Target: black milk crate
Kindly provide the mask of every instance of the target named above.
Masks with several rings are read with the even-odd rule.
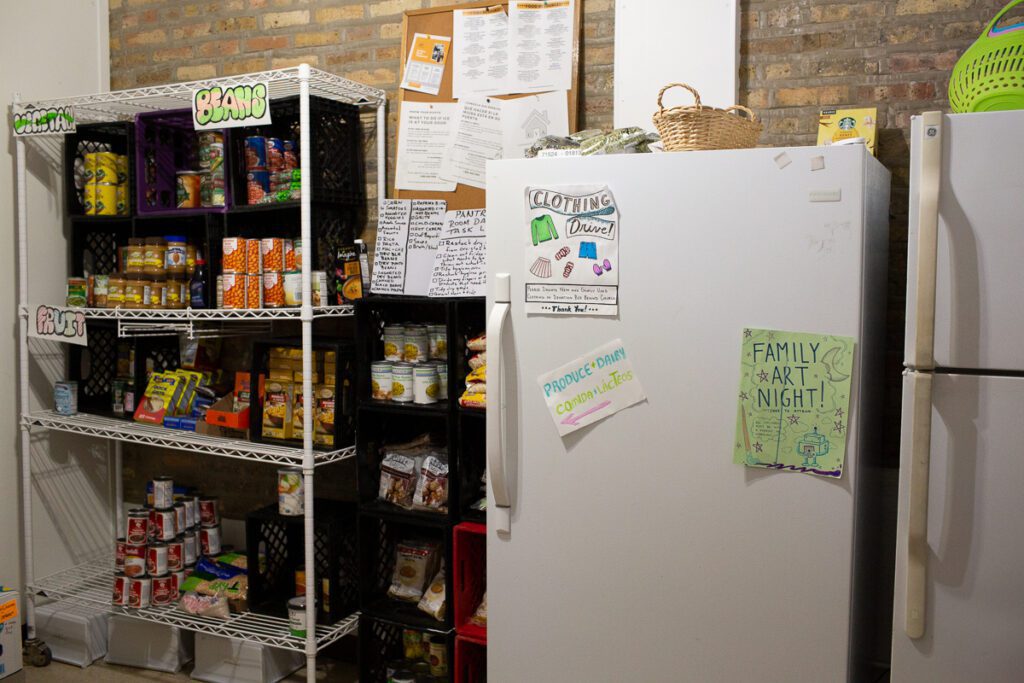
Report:
[[[467,521],[486,523],[486,513],[472,508],[473,504],[485,496],[482,479],[486,464],[486,424],[484,411],[460,410],[458,419],[457,460],[458,464],[457,473],[459,481],[456,488],[457,494],[457,506],[461,512],[460,519]]]
[[[453,627],[453,617],[450,602],[446,607],[444,621],[438,621],[431,615],[418,609],[416,603],[392,599],[387,593],[391,583],[396,560],[395,553],[398,544],[407,541],[425,541],[437,544],[446,572],[446,596],[451,599],[453,588],[451,569],[452,553],[452,525],[445,519],[412,518],[399,512],[383,511],[368,512],[362,507],[359,515],[360,608],[363,614],[423,629],[447,630]],[[428,584],[435,577],[431,576],[425,580]]]
[[[311,182],[311,200],[345,206],[363,206],[365,202],[365,190],[363,168],[363,140],[359,109],[355,106],[318,97],[310,96],[309,103],[310,178],[302,178],[302,182]],[[271,124],[263,126],[253,126],[231,136],[229,158],[231,174],[230,183],[235,205],[240,207],[248,204],[248,189],[245,159],[245,136],[273,137],[295,142],[297,158],[300,153],[299,96],[275,99],[270,102]]]
[[[76,183],[75,162],[76,158],[82,158],[85,153],[108,151],[128,156],[128,184],[129,218],[135,211],[134,185],[135,181],[134,124],[130,122],[113,122],[78,125],[76,131],[65,136],[63,169],[64,173],[66,215],[84,217],[83,184]],[[89,217],[101,220],[108,217]]]
[[[314,449],[329,451],[351,446],[355,443],[356,408],[354,391],[356,370],[356,357],[354,345],[350,342],[337,341],[331,342],[315,339],[312,346],[314,352],[334,352],[336,356],[334,442],[332,446],[314,444]],[[251,378],[268,377],[270,349],[278,347],[301,349],[301,338],[281,338],[253,342]],[[252,440],[261,443],[270,443],[302,448],[302,439],[284,440],[262,436],[263,406],[263,396],[257,387],[250,405],[250,431]],[[317,365],[314,360],[313,372],[319,372]],[[320,377],[320,383],[324,384],[324,377]]]
[[[250,609],[255,612],[277,616],[286,616],[288,599],[296,596],[296,571],[305,566],[304,516],[282,516],[276,503],[249,513],[246,517],[246,542],[248,562],[248,593]],[[354,612],[358,605],[356,508],[354,504],[316,498],[314,505],[314,537],[315,577],[318,623],[333,624]],[[328,579],[328,599],[324,600],[323,581]]]
[[[439,637],[444,638],[446,642],[448,674],[438,679],[453,680],[455,638],[454,631],[443,629],[432,629],[410,628],[402,623],[387,619],[374,618],[363,615],[359,621],[359,682],[364,683],[386,683],[389,664],[410,666],[415,663],[405,659],[404,635],[406,630],[413,630],[430,638]]]
[[[127,245],[132,233],[133,218],[129,217],[93,217],[71,216],[71,260],[69,272],[76,276],[83,276],[87,274],[115,274],[119,269],[118,248]]]

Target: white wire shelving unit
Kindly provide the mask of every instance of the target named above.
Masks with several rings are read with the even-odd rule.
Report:
[[[201,336],[205,325],[249,326],[252,333],[262,333],[261,323],[292,319],[301,322],[303,359],[304,439],[301,448],[289,448],[186,433],[89,415],[62,416],[52,411],[30,412],[28,324],[29,287],[28,264],[29,218],[27,208],[26,160],[29,148],[58,169],[63,159],[63,135],[16,137],[18,253],[20,455],[24,534],[24,594],[101,606],[114,613],[191,630],[243,639],[305,653],[307,683],[316,681],[316,655],[324,647],[357,629],[358,612],[331,626],[308,629],[305,639],[290,636],[287,620],[248,613],[222,620],[198,617],[170,607],[135,610],[110,605],[113,572],[109,560],[97,560],[37,580],[34,573],[32,523],[30,429],[37,428],[108,438],[114,445],[109,467],[113,478],[114,536],[123,523],[122,443],[144,444],[261,463],[300,465],[305,481],[304,554],[306,595],[315,595],[314,518],[314,468],[354,456],[354,446],[324,453],[312,449],[312,327],[314,319],[353,316],[351,306],[315,307],[311,306],[311,250],[302,251],[302,307],[283,309],[209,310],[166,310],[84,309],[87,319],[116,319],[121,335],[180,333]],[[310,122],[310,96],[351,104],[376,114],[377,197],[386,196],[386,92],[303,64],[291,68],[206,80],[31,102],[15,100],[16,104],[41,108],[73,107],[78,124],[130,121],[139,113],[188,108],[195,89],[217,86],[225,88],[258,82],[268,83],[270,100],[299,96],[299,166],[301,175],[300,230],[303,243],[311,243]],[[35,638],[34,597],[24,603],[29,640]],[[315,604],[310,600],[306,610],[307,623],[316,624]]]

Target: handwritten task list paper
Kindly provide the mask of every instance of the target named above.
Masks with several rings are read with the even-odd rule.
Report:
[[[435,297],[485,296],[486,278],[486,213],[484,209],[447,211],[436,255],[428,295]]]
[[[402,190],[453,192],[457,183],[441,180],[440,175],[442,165],[454,136],[459,107],[458,103],[429,103],[406,101],[401,103],[400,125],[399,129],[395,188]]]
[[[437,245],[444,223],[446,202],[439,200],[400,200],[386,199],[380,202],[377,236],[372,274],[371,292],[378,294],[426,295],[429,287]]]

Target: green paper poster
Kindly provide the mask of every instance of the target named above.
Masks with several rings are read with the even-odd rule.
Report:
[[[743,333],[739,400],[733,462],[747,466],[801,472],[835,478],[842,477],[845,456],[850,400],[851,377],[855,340],[850,337],[746,328]]]

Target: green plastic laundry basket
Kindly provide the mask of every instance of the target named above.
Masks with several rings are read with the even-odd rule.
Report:
[[[1024,109],[1024,21],[999,28],[995,27],[1013,7],[1021,4],[1024,0],[1013,0],[994,17],[971,47],[963,54],[952,71],[949,87],[949,98],[952,111],[958,113]]]

